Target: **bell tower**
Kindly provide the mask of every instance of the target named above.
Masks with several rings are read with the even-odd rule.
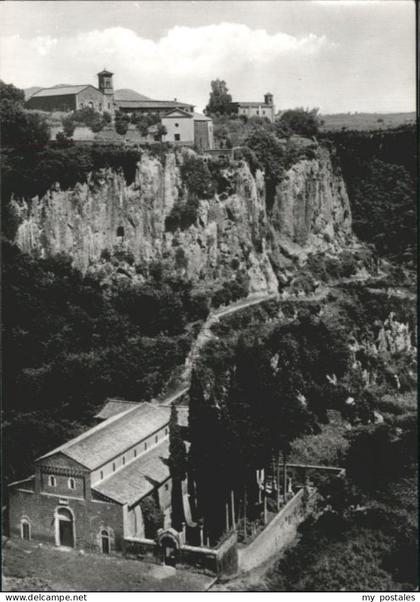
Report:
[[[114,94],[112,76],[113,78],[113,73],[104,69],[104,70],[98,73],[98,86],[99,90],[103,93],[105,97],[104,102],[104,110],[109,112],[114,113]]]
[[[265,104],[269,105],[273,105],[273,94],[269,93],[266,93],[264,96],[264,100]]]

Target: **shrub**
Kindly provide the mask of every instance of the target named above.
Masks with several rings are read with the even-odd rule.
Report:
[[[66,136],[70,137],[73,135],[75,127],[79,124],[87,126],[94,132],[98,132],[103,128],[105,124],[110,122],[111,118],[110,113],[101,113],[96,111],[91,107],[84,107],[74,111],[62,119],[63,129]]]
[[[50,134],[50,129],[46,121],[45,117],[37,113],[27,111],[18,103],[4,98],[0,103],[1,141],[2,146],[19,148],[32,147],[42,147],[46,145],[49,140]]]
[[[275,190],[276,186],[281,180],[284,174],[285,169],[285,154],[283,146],[278,138],[271,132],[264,130],[256,130],[245,140],[245,145],[251,149],[257,158],[258,166],[264,170],[265,175],[267,207],[270,209],[274,200]]]
[[[164,515],[158,503],[151,494],[140,500],[141,509],[144,521],[145,533],[146,538],[152,539],[156,538],[158,529],[162,528],[164,523]]]
[[[185,157],[184,161],[181,167],[181,176],[182,180],[186,186],[189,198],[202,199],[209,199],[214,195],[215,188],[210,171],[207,164],[200,158],[193,156],[189,157]]]
[[[117,133],[121,135],[125,135],[126,134],[128,130],[128,126],[130,121],[130,117],[120,111],[115,112],[115,129]]]
[[[321,122],[318,113],[319,109],[315,108],[311,110],[300,108],[295,108],[284,112],[277,121],[277,127],[290,134],[292,133],[304,136],[314,136],[318,133]]]

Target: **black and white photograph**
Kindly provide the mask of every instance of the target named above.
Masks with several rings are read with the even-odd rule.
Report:
[[[134,600],[133,592],[253,593],[258,597],[277,592],[287,601],[319,592],[353,593],[359,602],[415,602],[418,590],[417,286],[417,4],[411,0],[181,0],[91,1],[6,0],[0,3],[0,108],[2,409],[2,600]],[[69,597],[33,597],[58,591]]]

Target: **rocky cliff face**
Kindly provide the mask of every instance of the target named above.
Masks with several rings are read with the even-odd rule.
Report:
[[[44,196],[29,201],[15,199],[14,207],[20,221],[15,240],[23,251],[46,256],[63,252],[73,257],[74,265],[84,272],[94,269],[104,261],[104,256],[119,250],[131,255],[135,264],[146,265],[155,260],[161,260],[195,280],[209,281],[232,278],[240,271],[248,273],[251,292],[277,291],[278,279],[271,263],[274,255],[278,272],[283,255],[287,264],[293,254],[304,256],[313,249],[338,249],[351,235],[351,220],[349,204],[343,180],[333,169],[328,151],[320,149],[316,159],[300,161],[290,169],[278,187],[271,215],[267,216],[263,173],[259,171],[252,175],[246,162],[237,162],[222,173],[229,182],[229,192],[214,195],[211,200],[200,200],[196,223],[184,230],[167,231],[165,221],[181,195],[185,193],[185,185],[181,179],[180,166],[186,154],[180,152],[167,154],[163,165],[157,158],[144,154],[139,162],[134,182],[128,186],[122,174],[106,169],[90,174],[87,183],[77,185],[71,190],[62,191],[58,184]]]
[[[313,160],[301,160],[289,169],[285,177],[277,187],[274,203],[270,220],[275,242],[274,248],[286,257],[297,257],[304,260],[309,252],[322,251],[338,252],[350,243],[352,238],[350,205],[344,181],[341,175],[333,166],[329,152],[323,148],[317,150],[317,158]]]

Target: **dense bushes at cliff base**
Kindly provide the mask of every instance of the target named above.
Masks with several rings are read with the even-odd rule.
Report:
[[[401,264],[414,268],[416,261],[416,183],[417,147],[415,126],[409,125],[393,129],[366,132],[354,131],[328,132],[322,137],[331,141],[330,149],[341,167],[351,203],[354,233],[363,241],[374,244],[377,253]]]
[[[6,479],[22,478],[31,471],[33,459],[66,440],[91,422],[92,416],[106,398],[114,396],[138,401],[151,398],[161,393],[177,366],[183,365],[199,325],[194,323],[206,317],[208,304],[196,297],[189,282],[162,269],[151,269],[147,283],[140,285],[128,284],[105,288],[95,278],[85,277],[71,266],[71,259],[62,256],[41,260],[24,255],[13,245],[3,244],[3,344],[7,354],[3,380],[3,436],[7,465]],[[22,439],[27,445],[22,453]]]
[[[345,479],[325,480],[318,488],[329,508],[318,517],[308,519],[299,527],[299,540],[293,548],[289,549],[268,576],[261,589],[272,591],[414,591],[418,584],[417,559],[417,528],[416,463],[417,454],[416,417],[414,412],[408,412],[403,416],[390,418],[385,423],[363,427],[351,431],[348,436],[350,443],[344,463],[347,470]]]

